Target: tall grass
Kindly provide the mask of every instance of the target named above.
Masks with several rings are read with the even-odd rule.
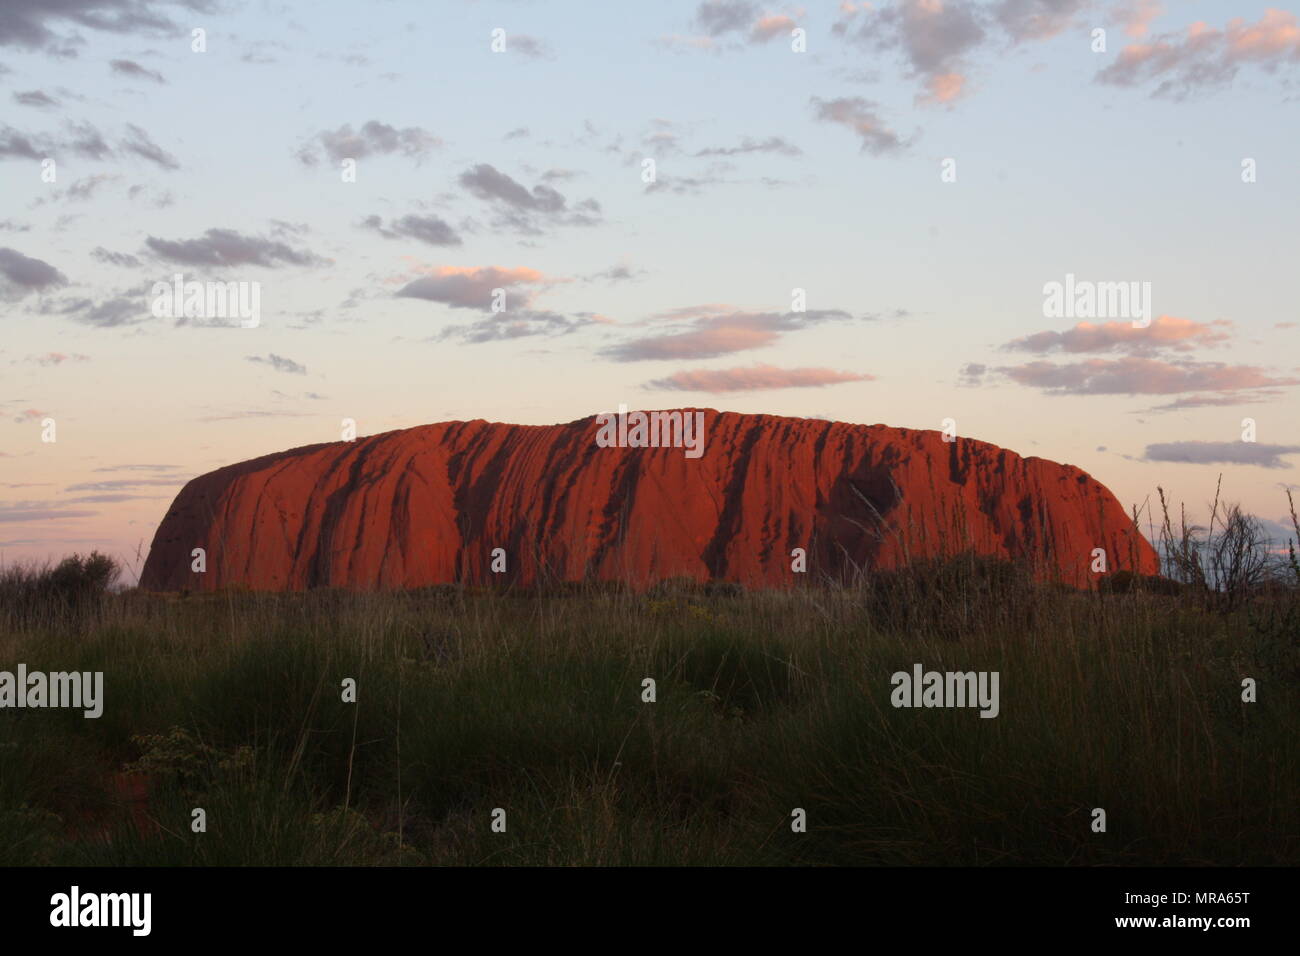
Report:
[[[670,582],[641,595],[613,586],[493,591],[446,587],[399,593],[107,595],[94,614],[0,615],[0,669],[104,670],[104,717],[87,721],[79,711],[0,710],[0,862],[11,864],[275,865],[782,864],[1294,864],[1300,861],[1300,630],[1295,591],[1273,591],[1243,607],[1213,609],[1141,588],[1107,595],[1034,584],[1027,570],[963,555],[842,586],[759,593]],[[889,675],[919,662],[928,669],[1000,671],[1001,715],[982,720],[974,709],[893,709]],[[1243,678],[1257,681],[1258,702],[1241,701]],[[343,679],[357,680],[357,703],[341,701]],[[793,809],[807,811],[807,833],[791,832]],[[1107,811],[1108,832],[1091,831],[1095,807]],[[191,831],[193,809],[206,811],[207,832]],[[644,678],[656,680],[657,701],[642,702]],[[506,832],[492,832],[492,810],[506,811]]]

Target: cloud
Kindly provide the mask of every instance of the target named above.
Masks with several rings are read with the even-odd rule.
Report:
[[[110,60],[110,66],[113,73],[133,78],[147,79],[160,84],[166,84],[166,80],[161,73],[150,70],[133,61],[121,59]]]
[[[66,146],[77,155],[97,160],[102,160],[113,155],[113,151],[96,128],[88,123],[75,123],[70,126],[74,137],[66,142]]]
[[[760,18],[755,22],[750,30],[749,39],[751,43],[765,43],[778,36],[784,35],[788,37],[798,24],[791,17],[782,15],[768,15]]]
[[[20,502],[0,503],[0,523],[20,523],[90,517],[95,516],[98,512],[60,507],[59,503],[42,501],[18,501]]]
[[[56,352],[50,352],[42,355],[29,357],[28,361],[44,367],[58,366],[66,362],[82,362],[90,360],[88,356],[78,353],[67,354]]]
[[[874,380],[874,376],[824,368],[794,368],[784,369],[769,365],[756,365],[748,368],[742,367],[718,370],[680,371],[666,378],[652,381],[643,386],[648,389],[709,392],[716,393],[797,388],[822,387],[839,383]]]
[[[207,230],[201,238],[185,240],[165,240],[150,236],[146,240],[146,246],[163,259],[184,265],[199,266],[233,266],[250,265],[271,268],[281,265],[311,266],[323,264],[325,260],[306,249],[296,249],[283,242],[259,237],[243,235],[233,230],[212,228]]]
[[[0,15],[0,46],[10,46],[43,51],[64,56],[75,56],[77,45],[84,42],[76,33],[61,35],[54,31],[58,28],[82,28],[114,33],[168,36],[176,34],[181,28],[162,12],[161,7],[173,5],[163,0],[13,0],[6,0]],[[217,5],[206,0],[188,0],[180,4],[193,12],[212,13]]]
[[[1294,13],[1269,7],[1254,25],[1241,18],[1231,19],[1222,31],[1213,29],[1202,21],[1193,22],[1182,35],[1168,33],[1124,47],[1112,63],[1097,73],[1096,80],[1101,83],[1125,87],[1135,87],[1157,81],[1152,96],[1184,99],[1196,93],[1230,83],[1242,65],[1253,64],[1272,71],[1283,64],[1300,62],[1300,26]]]
[[[535,185],[531,190],[508,175],[500,172],[490,164],[478,164],[460,175],[458,182],[470,194],[493,205],[500,214],[496,223],[529,235],[541,235],[541,225],[569,225],[590,226],[600,223],[601,206],[593,199],[583,200],[570,209],[566,197],[553,187],[546,185]]]
[[[151,140],[147,132],[135,125],[127,124],[128,136],[120,144],[121,148],[145,159],[164,169],[175,170],[181,168],[178,160]]]
[[[1044,331],[1011,341],[1002,346],[1003,350],[1028,351],[1042,354],[1055,351],[1071,353],[1127,350],[1140,352],[1166,347],[1185,352],[1197,346],[1212,346],[1230,339],[1230,333],[1222,329],[1232,324],[1224,320],[1207,323],[1166,315],[1155,318],[1146,328],[1136,327],[1130,322],[1107,322],[1100,325],[1082,321],[1064,332]]]
[[[1300,378],[1274,378],[1261,367],[1208,362],[1182,361],[1171,362],[1142,357],[1126,357],[1118,359],[1091,359],[1077,363],[1057,364],[1045,361],[1036,361],[1017,366],[999,368],[998,371],[1020,384],[1042,389],[1050,394],[1097,395],[1172,394],[1190,392],[1231,392],[1300,384]]]
[[[38,108],[49,108],[59,105],[56,100],[40,90],[34,90],[21,92],[15,91],[12,98],[19,104]]]
[[[39,160],[49,153],[48,147],[43,147],[38,140],[34,140],[27,135],[9,126],[0,127],[0,158],[8,157],[35,160]]]
[[[1229,407],[1250,404],[1260,404],[1282,397],[1285,392],[1271,389],[1262,389],[1245,393],[1231,393],[1223,395],[1193,395],[1146,409],[1147,412],[1156,413],[1202,407]]]
[[[1001,0],[993,9],[994,18],[1014,41],[1043,40],[1056,36],[1072,25],[1077,14],[1090,5],[1089,0]]]
[[[185,484],[186,479],[177,475],[146,478],[112,479],[73,484],[66,488],[65,492],[114,492],[155,487],[174,487]],[[96,471],[105,471],[113,469],[96,469]],[[128,466],[121,470],[130,470]]]
[[[489,311],[492,307],[496,288],[504,290],[507,309],[513,304],[527,305],[535,294],[535,290],[520,291],[520,287],[544,286],[554,282],[536,270],[524,267],[510,268],[492,266],[480,267],[461,267],[447,266],[433,269],[431,273],[407,283],[395,295],[400,298],[417,298],[459,308]]]
[[[266,357],[258,356],[247,356],[247,361],[270,365],[275,371],[288,374],[306,374],[307,367],[291,359],[271,353]]]
[[[776,153],[788,156],[797,156],[802,155],[803,150],[780,137],[773,136],[762,140],[756,140],[746,136],[737,146],[705,148],[696,152],[694,157],[731,156],[753,153]]]
[[[397,128],[376,120],[369,120],[355,132],[350,124],[345,124],[333,131],[323,131],[317,134],[309,144],[301,148],[297,154],[300,161],[307,165],[317,165],[320,151],[336,165],[346,159],[360,159],[376,155],[401,155],[418,159],[442,145],[442,140],[420,127]]]
[[[1281,456],[1300,454],[1300,445],[1284,446],[1241,441],[1218,442],[1198,441],[1182,441],[1178,442],[1151,444],[1147,446],[1144,455],[1145,460],[1155,462],[1209,464],[1231,464],[1250,465],[1268,468],[1290,468],[1291,464],[1282,460]]]
[[[372,229],[386,238],[413,238],[431,245],[442,246],[453,246],[463,244],[461,238],[449,224],[435,215],[416,215],[412,214],[390,221],[386,227],[379,215],[368,216],[361,224],[364,228]]]
[[[1122,25],[1126,34],[1131,37],[1140,38],[1148,33],[1151,22],[1163,14],[1164,10],[1160,0],[1122,0],[1113,8],[1113,15]]]
[[[549,56],[549,49],[543,40],[526,34],[512,34],[508,36],[506,47],[507,51],[514,51],[535,59],[545,58]]]
[[[130,254],[111,251],[101,246],[97,246],[91,253],[92,257],[101,262],[115,266],[135,268],[141,266],[141,261],[135,256]]]
[[[859,44],[878,51],[898,50],[909,65],[911,75],[921,80],[927,93],[917,96],[918,101],[946,102],[960,92],[964,84],[964,58],[984,42],[987,33],[981,23],[984,14],[980,8],[964,0],[902,0],[898,4],[876,11],[868,11],[859,23],[857,32],[849,32],[847,20],[841,20],[836,31]],[[999,5],[1002,26],[1028,30],[1034,8],[1048,9],[1060,5],[1007,0]],[[853,8],[849,16],[856,17],[859,8]]]
[[[862,151],[880,155],[899,151],[907,146],[894,131],[890,130],[876,113],[876,104],[860,97],[850,97],[824,101],[814,96],[811,100],[817,119],[846,126],[859,136]]]
[[[748,0],[704,0],[696,10],[695,21],[697,28],[710,37],[717,37],[732,32],[745,31],[758,16],[758,6]]]
[[[67,284],[67,279],[59,270],[40,259],[29,257],[11,248],[0,247],[0,295],[10,298],[20,297],[35,291],[42,291]]]
[[[113,181],[121,177],[107,174],[96,174],[77,181],[70,185],[66,193],[69,200],[85,201],[93,198],[95,193],[104,183]]]
[[[141,289],[137,295],[116,295],[98,302],[86,297],[60,299],[43,303],[38,311],[43,314],[61,315],[83,324],[100,328],[112,328],[136,324],[150,320],[152,316]]]
[[[643,337],[603,349],[600,354],[619,362],[713,358],[732,353],[762,348],[772,344],[785,332],[801,329],[825,321],[849,319],[849,314],[839,310],[814,310],[805,312],[736,312],[695,318],[692,330]]]
[[[551,336],[568,334],[588,325],[600,323],[602,317],[586,314],[571,317],[548,311],[523,309],[490,314],[469,324],[448,327],[439,335],[439,339],[457,338],[466,344],[478,344],[543,335]]]

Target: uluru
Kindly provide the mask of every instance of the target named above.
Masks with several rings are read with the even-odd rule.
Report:
[[[1030,563],[1038,577],[1084,588],[1096,581],[1094,548],[1105,550],[1107,571],[1157,572],[1157,555],[1108,489],[1081,469],[935,431],[692,409],[669,413],[702,424],[699,447],[621,447],[606,440],[611,415],[546,426],[467,421],[439,423],[271,454],[198,476],[183,487],[157,530],[139,583],[154,590],[211,590],[234,585],[257,590],[398,589],[450,583],[531,585],[560,581],[624,581],[636,587],[675,577],[783,588],[807,579],[842,578],[853,569],[894,569],[914,560],[966,551]],[[192,571],[194,548],[204,550],[204,571]],[[803,549],[806,574],[797,574],[795,549]]]

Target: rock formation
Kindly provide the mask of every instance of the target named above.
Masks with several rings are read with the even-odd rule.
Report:
[[[260,590],[292,590],[323,586],[369,589],[406,588],[442,583],[493,584],[620,579],[640,587],[673,576],[738,582],[752,587],[783,587],[965,550],[1029,561],[1039,577],[1085,587],[1096,583],[1093,549],[1104,548],[1108,571],[1157,572],[1156,554],[1106,487],[1081,470],[967,438],[945,443],[940,432],[703,410],[704,435],[699,458],[680,447],[602,447],[603,418],[544,427],[479,421],[439,423],[342,442],[302,447],[231,465],[193,479],[181,490],[157,530],[140,582],[145,588],[211,590],[234,584]],[[807,574],[791,571],[795,548],[806,549]],[[205,549],[206,571],[191,571],[194,548]],[[504,549],[505,573],[492,572],[494,549]]]

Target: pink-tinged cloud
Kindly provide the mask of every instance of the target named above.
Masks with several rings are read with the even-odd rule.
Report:
[[[926,84],[927,92],[917,97],[918,102],[942,104],[953,102],[962,95],[965,83],[965,78],[962,74],[954,72],[934,75],[928,78]]]
[[[402,298],[416,298],[440,303],[456,308],[491,310],[494,299],[494,289],[506,290],[506,308],[510,309],[530,303],[537,291],[519,287],[548,285],[560,280],[550,279],[537,270],[525,267],[511,268],[493,266],[479,267],[442,266],[425,269],[426,274],[405,284],[394,296]]]
[[[1019,384],[1041,389],[1050,394],[1092,395],[1175,394],[1193,392],[1232,392],[1300,384],[1300,378],[1274,378],[1262,367],[1191,361],[1171,362],[1139,357],[1125,357],[1118,359],[1092,359],[1070,364],[1036,361],[1017,366],[998,368],[1000,372]]]
[[[1114,8],[1114,14],[1124,28],[1124,32],[1130,37],[1139,38],[1146,36],[1151,23],[1165,12],[1160,0],[1124,0]]]
[[[772,345],[782,333],[799,330],[826,321],[850,319],[851,315],[841,310],[809,310],[801,312],[739,312],[694,318],[691,331],[646,336],[604,349],[602,354],[617,361],[704,359]]]
[[[1231,20],[1221,32],[1200,21],[1191,24],[1183,35],[1167,34],[1152,38],[1149,42],[1130,44],[1123,49],[1112,63],[1097,73],[1097,81],[1122,86],[1136,86],[1151,80],[1161,80],[1154,93],[1179,99],[1199,89],[1223,84],[1232,80],[1241,65],[1251,63],[1268,68],[1279,66],[1285,61],[1300,61],[1300,28],[1295,14],[1270,7],[1253,25],[1240,17]]]
[[[761,17],[753,26],[750,35],[751,42],[766,42],[779,35],[789,35],[797,26],[796,22],[788,16],[773,15]]]
[[[724,326],[637,340],[611,349],[607,353],[620,361],[694,359],[712,358],[727,354],[764,347],[773,343],[779,336],[778,332],[768,329]]]
[[[1236,59],[1265,62],[1280,57],[1300,57],[1300,28],[1294,13],[1274,8],[1268,8],[1258,23],[1251,25],[1241,18],[1236,18],[1228,23],[1225,32],[1230,56]]]
[[[1136,327],[1130,322],[1109,322],[1098,324],[1084,321],[1063,332],[1045,331],[1014,340],[1003,346],[1004,350],[1025,351],[1043,354],[1054,351],[1072,353],[1126,350],[1141,352],[1166,347],[1184,352],[1198,346],[1214,346],[1229,339],[1231,323],[1225,320],[1203,323],[1173,316],[1161,315],[1144,328]]]
[[[715,370],[682,371],[665,378],[648,382],[645,387],[649,389],[721,393],[730,392],[819,387],[849,382],[872,381],[875,376],[825,368],[780,368],[769,365]]]

